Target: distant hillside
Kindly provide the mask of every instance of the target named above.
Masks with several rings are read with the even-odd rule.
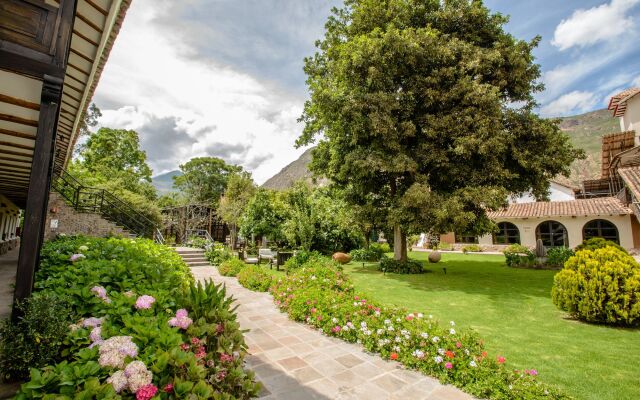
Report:
[[[160,195],[169,193],[169,192],[173,191],[173,177],[181,175],[181,171],[175,170],[153,177],[152,178],[152,183],[159,193]]]
[[[281,171],[266,181],[261,187],[277,190],[285,190],[291,187],[296,182],[300,180],[304,180],[312,183],[312,174],[308,169],[308,165],[310,164],[312,157],[311,153],[314,148],[310,148],[303,153],[299,158],[283,168]]]
[[[577,185],[585,179],[591,179],[600,177],[600,165],[601,137],[605,134],[619,132],[619,120],[611,116],[609,111],[603,109],[584,114],[561,118],[560,128],[569,135],[574,145],[585,150],[587,154],[587,159],[575,162],[572,168],[572,176],[568,179],[558,177],[558,181],[567,184]],[[299,158],[285,167],[278,173],[264,183],[262,187],[279,190],[285,190],[292,186],[295,182],[301,179],[311,181],[312,176],[307,167],[311,160],[311,148],[302,154]]]

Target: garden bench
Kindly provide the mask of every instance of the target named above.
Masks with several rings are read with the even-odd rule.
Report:
[[[258,264],[260,264],[261,263],[263,259],[268,261],[270,265],[272,264],[277,255],[277,253],[268,248],[262,248],[258,250]]]

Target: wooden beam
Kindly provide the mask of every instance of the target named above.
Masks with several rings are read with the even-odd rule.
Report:
[[[23,118],[8,114],[0,113],[0,120],[2,120],[18,124],[36,127],[38,126],[38,121]]]
[[[30,150],[34,150],[34,147],[10,142],[2,141],[0,141],[0,145],[5,146],[17,148],[22,149]]]
[[[2,94],[0,94],[0,102],[11,104],[24,108],[27,108],[38,111],[40,107],[40,105],[36,103],[31,102],[21,99]]]
[[[19,152],[12,150],[4,149],[0,148],[0,154],[7,154],[11,155],[22,156],[31,158],[34,155],[31,153],[27,153]]]
[[[15,131],[2,128],[0,128],[0,134],[8,135],[9,136],[23,138],[33,140],[35,140],[35,135],[25,133],[21,132],[17,132]]]
[[[24,229],[22,234],[16,280],[14,299],[13,319],[20,317],[14,305],[30,296],[33,288],[35,272],[39,261],[39,254],[43,240],[44,231],[55,149],[55,137],[57,121],[62,93],[63,80],[55,77],[45,76],[42,89],[38,131],[36,137],[33,163],[30,176],[24,222]],[[71,5],[75,8],[75,0],[72,5],[67,2],[65,6]]]

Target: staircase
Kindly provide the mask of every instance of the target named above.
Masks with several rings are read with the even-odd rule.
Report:
[[[175,249],[189,267],[197,267],[210,266],[210,264],[205,257],[205,253],[204,249],[183,247],[179,247]]]
[[[52,184],[52,188],[62,196],[70,206],[79,212],[90,213],[94,213],[115,224],[130,233],[130,237],[144,237],[156,240],[156,242],[163,243],[164,239],[154,223],[145,216],[133,208],[127,203],[121,200],[111,193],[103,189],[95,188],[84,186],[81,182],[65,171],[59,171],[54,177]]]

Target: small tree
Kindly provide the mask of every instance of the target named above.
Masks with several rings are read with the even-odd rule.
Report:
[[[228,165],[223,159],[212,157],[198,157],[190,160],[186,163],[180,166],[183,175],[174,176],[174,187],[182,191],[189,199],[190,203],[207,204],[217,206],[220,199],[226,188],[228,178],[230,174],[242,172],[242,168],[234,165]]]
[[[250,173],[246,172],[234,172],[229,175],[226,190],[220,201],[218,212],[223,221],[229,225],[231,235],[231,248],[235,248],[237,239],[238,229],[243,214],[255,192],[256,188]]]
[[[285,239],[283,231],[283,225],[286,219],[286,206],[281,200],[277,192],[263,188],[259,188],[248,203],[240,224],[240,233],[244,236],[248,238],[252,236],[259,237],[264,237],[281,244]]]
[[[349,194],[348,198],[353,204],[366,205],[374,197],[381,220],[394,229],[394,258],[406,262],[406,234],[430,227],[438,231],[460,230],[478,234],[490,232],[494,227],[485,212],[505,205],[508,194],[531,190],[540,199],[548,195],[549,179],[559,174],[567,175],[572,161],[582,154],[571,146],[568,136],[561,132],[556,121],[544,120],[532,112],[536,104],[532,94],[541,90],[539,66],[534,63],[533,51],[540,39],[536,38],[529,42],[518,40],[503,30],[507,17],[490,13],[480,0],[346,0],[344,9],[336,9],[327,22],[325,38],[317,43],[318,53],[304,61],[310,95],[301,118],[306,127],[297,144],[311,144],[319,134],[322,138],[313,153],[312,170],[329,178]]]

